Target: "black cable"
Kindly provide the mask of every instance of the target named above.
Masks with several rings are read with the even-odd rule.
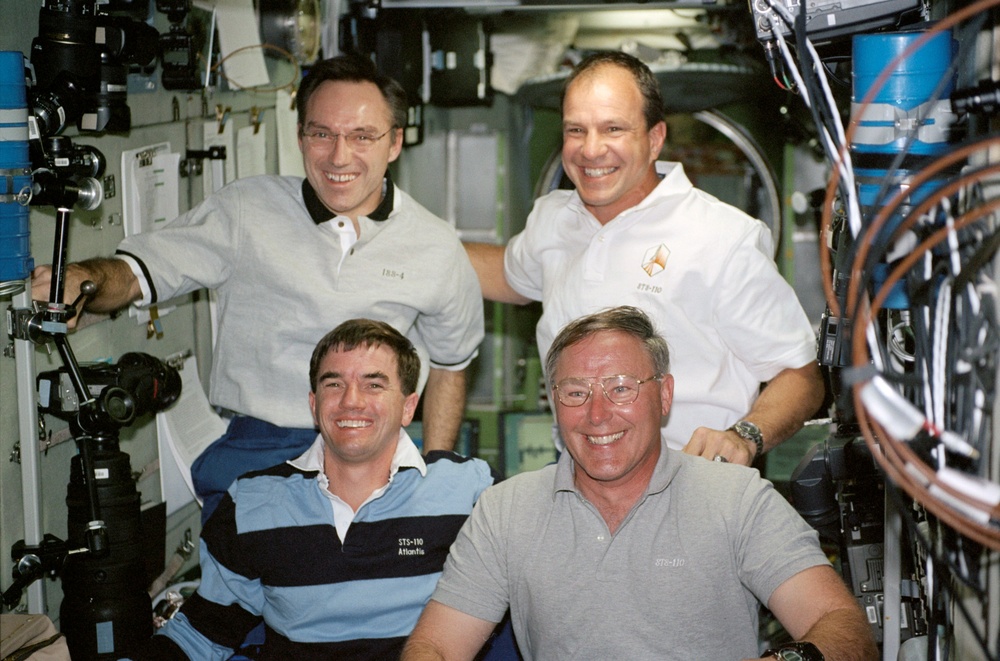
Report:
[[[857,309],[871,290],[872,282],[872,273],[876,264],[882,263],[889,249],[902,235],[902,227],[912,216],[912,212],[894,222],[885,222],[876,234],[869,236],[870,227],[852,244],[848,247],[853,261],[858,245],[865,244],[870,245],[865,260],[861,267],[861,281],[857,288],[853,309]],[[993,163],[966,170],[960,177],[972,184],[982,179],[978,176],[995,167]],[[898,196],[894,203],[886,203],[881,209],[890,219],[901,207],[910,206],[908,196]],[[957,181],[957,176],[947,176],[940,179],[931,178],[920,186],[935,185],[939,190]],[[955,147],[972,146],[990,140],[987,136]],[[913,173],[914,179],[926,169]],[[912,226],[906,231],[917,231],[917,226]],[[927,196],[928,198],[937,195],[936,191]],[[914,210],[920,204],[913,204]]]
[[[929,328],[925,323],[924,315],[918,313],[910,315],[910,323],[914,338],[914,348],[913,375],[918,378],[921,384],[925,383],[929,378],[926,359],[930,352],[931,340],[932,335]],[[913,392],[909,398],[918,408],[923,408],[924,402],[923,388],[917,388],[917,392]]]
[[[976,584],[947,556],[940,556],[936,553],[934,544],[919,530],[917,521],[913,518],[912,509],[913,501],[903,495],[897,486],[889,478],[884,477],[885,486],[896,508],[901,513],[901,518],[906,525],[909,532],[929,557],[946,565],[949,575],[953,576],[972,591],[979,600],[987,598],[985,588]],[[928,515],[926,510],[922,510]]]
[[[781,59],[776,57],[775,51],[779,49],[778,48],[773,40],[763,42],[763,46],[766,62],[767,60],[772,77],[775,82],[781,89],[786,90],[787,89],[782,81],[779,77],[776,60]]]
[[[948,330],[945,359],[945,374],[949,375],[948,384],[948,396],[944,404],[944,418],[940,424],[966,438],[971,422],[975,409],[975,398],[976,386],[971,364],[968,370],[958,370],[959,362],[964,359],[964,349],[973,321],[971,313],[967,310],[970,302],[964,289],[957,291],[953,290],[951,308],[951,324]],[[971,458],[956,458],[948,462],[951,467],[968,471]]]
[[[977,585],[947,556],[942,557],[937,554],[931,540],[927,539],[920,530],[911,512],[912,501],[907,502],[903,497],[898,488],[889,478],[884,476],[885,487],[909,532],[922,548],[926,554],[934,560],[940,562],[946,566],[949,574],[971,590],[976,598],[980,600],[987,600],[988,596],[984,587]]]
[[[985,588],[972,582],[971,578],[966,576],[950,557],[937,555],[931,541],[920,531],[918,523],[912,513],[912,502],[906,500],[891,480],[883,476],[885,488],[909,534],[920,546],[933,564],[940,565],[947,569],[946,575],[956,579],[972,591],[977,600],[984,604],[988,603],[988,596]],[[986,658],[992,661],[1000,661],[991,656],[985,636],[985,632],[980,632],[962,600],[945,600],[945,603],[957,603],[977,645],[980,647]],[[928,606],[928,632],[933,631],[936,623],[932,616],[937,611],[929,606],[933,602],[934,594],[925,594]],[[934,576],[934,585],[939,589],[946,589],[947,583],[942,575],[938,574]],[[951,620],[944,608],[946,619],[944,625],[950,630]],[[936,523],[940,525],[936,518],[928,521],[929,524]],[[932,533],[930,524],[927,532]],[[930,516],[925,510],[925,515]],[[951,594],[947,591],[946,596]]]
[[[986,240],[973,254],[957,275],[952,286],[953,290],[964,286],[969,283],[974,276],[983,268],[989,264],[997,250],[1000,249],[1000,230],[990,235]]]
[[[951,327],[948,331],[945,361],[947,374],[951,375],[949,383],[949,397],[946,402],[945,419],[942,424],[959,434],[967,430],[967,424],[972,414],[975,387],[973,381],[971,368],[963,374],[957,368],[968,333],[971,321],[966,311],[968,301],[964,289],[956,291],[952,284]]]
[[[988,643],[985,637],[985,632],[981,633],[975,625],[976,623],[962,599],[952,599],[952,603],[957,604],[963,618],[969,626],[969,631],[985,657],[989,661],[998,661],[1000,658],[991,654]],[[985,598],[980,600],[985,604]]]
[[[995,395],[994,381],[997,367],[997,355],[1000,348],[1000,337],[993,314],[995,310],[991,295],[979,299],[979,314],[973,315],[971,311],[972,305],[969,300],[973,294],[969,292],[968,287],[962,287],[956,299],[961,306],[955,314],[954,353],[950,373],[954,375],[954,409],[948,427],[964,435],[969,443],[980,452],[980,460],[973,465],[974,472],[984,477],[982,469],[987,465],[989,458],[987,450],[991,439],[992,413]],[[970,365],[968,370],[963,376],[956,367],[959,359]],[[974,417],[979,417],[979,427],[970,428]],[[982,392],[982,404],[976,402],[976,394]]]
[[[1000,627],[998,627],[995,641],[994,648],[1000,652]],[[984,620],[989,621],[989,618],[984,618]],[[991,604],[987,604],[988,607]]]
[[[849,89],[851,88],[851,80],[846,80],[837,75],[834,67],[829,64],[831,62],[837,63],[839,62],[850,61],[850,56],[836,56],[834,57],[827,57],[821,61],[822,67],[826,70],[828,77],[842,87]]]

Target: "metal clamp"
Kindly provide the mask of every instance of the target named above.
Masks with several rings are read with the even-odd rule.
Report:
[[[226,147],[222,146],[213,146],[206,150],[187,150],[185,154],[185,158],[180,161],[180,176],[185,177],[193,175],[200,175],[202,172],[202,162],[204,159],[217,160],[224,160],[227,158]]]
[[[10,192],[0,194],[0,203],[16,203],[27,207],[31,200],[32,194],[32,188],[30,182],[22,186],[20,190],[14,191],[16,185],[15,178],[31,177],[31,172],[30,168],[14,168],[10,169],[0,169],[0,178],[6,180],[3,189]]]

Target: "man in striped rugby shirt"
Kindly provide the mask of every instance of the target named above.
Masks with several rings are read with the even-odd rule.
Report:
[[[202,579],[198,591],[134,658],[143,659],[226,659],[262,621],[267,632],[259,659],[395,659],[436,584],[449,548],[481,492],[495,480],[487,463],[438,450],[423,457],[403,428],[411,420],[418,400],[419,359],[411,342],[386,323],[364,319],[344,322],[319,342],[310,361],[310,406],[319,434],[311,448],[299,457],[268,469],[246,473],[234,482],[203,529],[201,544]]]

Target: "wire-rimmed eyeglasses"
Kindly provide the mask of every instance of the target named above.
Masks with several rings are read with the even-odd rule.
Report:
[[[321,129],[311,129],[302,131],[302,137],[309,146],[316,149],[333,150],[339,137],[343,138],[349,148],[353,151],[366,151],[372,148],[385,136],[396,127],[392,127],[381,134],[376,134],[366,131],[354,131],[342,134],[329,132]]]
[[[656,375],[641,380],[631,375],[614,375],[609,376],[590,378],[569,378],[561,380],[553,388],[560,403],[568,407],[577,407],[586,403],[592,394],[592,388],[595,383],[599,384],[604,394],[608,400],[617,405],[627,405],[633,403],[638,397],[640,386],[644,383],[662,380],[662,375]]]

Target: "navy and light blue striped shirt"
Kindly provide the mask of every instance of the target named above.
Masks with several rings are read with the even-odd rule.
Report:
[[[180,612],[151,640],[156,658],[227,659],[256,625],[264,621],[267,635],[261,659],[396,659],[436,585],[448,550],[479,496],[495,480],[487,463],[448,452],[431,452],[424,462],[409,437],[402,431],[389,483],[357,510],[341,541],[333,507],[322,468],[322,437],[299,459],[267,469],[245,474],[234,483],[202,531],[201,554],[202,579],[197,593],[186,601]]]

